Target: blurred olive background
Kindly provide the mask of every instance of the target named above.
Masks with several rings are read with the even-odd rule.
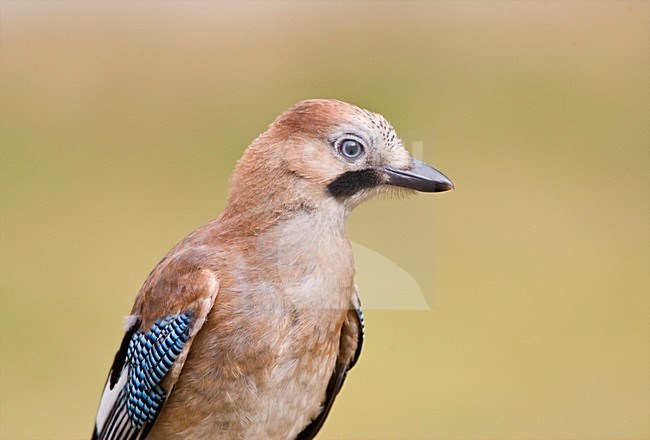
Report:
[[[418,281],[431,311],[368,310],[367,343],[319,439],[638,439],[650,437],[649,171],[650,167],[650,3],[641,1],[561,2],[468,1],[404,2],[3,2],[1,6],[2,275],[0,435],[8,439],[88,439],[105,376],[122,336],[122,317],[128,313],[141,282],[166,251],[191,230],[218,215],[225,203],[228,177],[243,149],[282,111],[298,100],[315,97],[339,98],[385,114],[408,144],[421,142],[424,159],[448,174],[458,187],[453,193],[374,201],[358,209],[349,220],[350,239],[391,259]]]

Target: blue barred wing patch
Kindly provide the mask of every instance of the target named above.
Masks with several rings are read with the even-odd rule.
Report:
[[[171,315],[157,320],[148,332],[144,333],[140,331],[135,332],[130,341],[126,361],[129,367],[128,378],[125,388],[127,412],[132,426],[138,430],[155,419],[165,399],[166,391],[160,386],[163,379],[182,350],[189,337],[190,312],[177,315]]]

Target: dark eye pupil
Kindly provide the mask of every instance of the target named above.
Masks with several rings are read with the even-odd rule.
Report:
[[[344,140],[341,146],[341,151],[343,155],[349,158],[354,158],[360,155],[362,151],[362,147],[361,147],[360,143],[354,140]]]

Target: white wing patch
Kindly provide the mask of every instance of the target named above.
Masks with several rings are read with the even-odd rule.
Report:
[[[120,393],[124,387],[126,383],[128,375],[128,366],[123,369],[119,380],[111,390],[110,385],[110,379],[107,380],[105,388],[100,401],[100,405],[97,413],[96,422],[96,428],[98,432],[101,432],[106,422],[111,411],[115,405]]]

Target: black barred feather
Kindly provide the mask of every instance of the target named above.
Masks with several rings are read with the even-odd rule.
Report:
[[[171,315],[157,320],[148,332],[129,330],[115,359],[100,406],[99,414],[108,414],[102,421],[98,415],[98,421],[93,434],[93,440],[136,440],[145,438],[161,410],[168,393],[160,384],[189,339],[191,313],[183,313],[178,315]],[[129,347],[124,355],[124,347]]]

